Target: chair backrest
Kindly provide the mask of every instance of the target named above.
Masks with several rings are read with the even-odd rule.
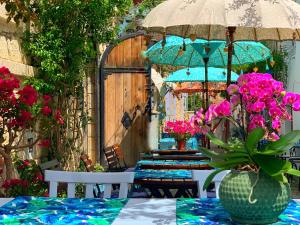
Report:
[[[49,181],[50,185],[49,196],[52,197],[57,197],[57,189],[58,183],[68,183],[67,194],[68,198],[75,198],[75,183],[82,183],[86,185],[85,192],[85,198],[94,198],[93,190],[96,184],[104,184],[104,193],[103,198],[110,198],[111,196],[112,184],[120,184],[119,194],[119,198],[126,198],[128,193],[128,185],[133,183],[134,179],[134,173],[128,172],[105,173],[99,172],[75,172],[57,171],[45,170],[45,181]]]
[[[111,170],[115,170],[113,171],[119,170],[121,171],[126,169],[126,164],[125,167],[121,165],[121,160],[118,155],[119,153],[117,154],[116,150],[119,151],[121,151],[119,147],[118,149],[118,145],[113,145],[115,146],[111,146],[104,149],[104,153],[108,164],[108,169]],[[124,163],[124,160],[123,161]]]
[[[48,169],[55,170],[61,170],[59,163],[60,162],[56,159],[52,160],[44,163],[41,163],[39,166],[42,172],[44,173],[45,170],[50,170]]]
[[[192,177],[194,181],[197,181],[198,189],[198,197],[205,198],[207,198],[207,191],[205,190],[203,190],[203,186],[206,179],[214,170],[193,170],[192,173]],[[214,177],[213,181],[215,184],[216,199],[217,198],[219,198],[219,188],[220,184],[223,179],[230,171],[231,170],[226,170],[219,173]]]
[[[82,162],[87,172],[93,172],[94,170],[94,166],[91,160],[90,160],[88,155],[83,153],[82,153],[80,157],[80,159]]]

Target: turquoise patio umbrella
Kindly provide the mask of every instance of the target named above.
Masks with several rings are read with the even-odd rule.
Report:
[[[174,36],[168,36],[165,40],[165,44],[163,40],[154,45],[145,52],[145,57],[149,59],[154,64],[161,64],[177,66],[196,67],[205,66],[204,58],[209,57],[208,66],[213,67],[227,67],[228,55],[226,51],[226,41],[208,41],[200,39],[193,41],[189,38],[183,39],[185,38]],[[234,42],[234,53],[232,61],[232,65],[241,65],[254,63],[267,60],[272,57],[270,49],[261,43],[257,42],[246,41],[244,42]],[[205,54],[208,50],[209,54]]]
[[[204,66],[205,68],[205,79],[206,101],[206,109],[208,106],[208,66],[215,67],[227,67],[228,55],[226,51],[226,41],[208,41],[200,39],[191,40],[190,38],[184,38],[176,36],[169,36],[154,45],[145,52],[145,57],[149,59],[154,64],[163,64],[177,66],[195,67]],[[234,52],[232,61],[232,65],[240,65],[259,62],[260,61],[265,61],[271,57],[271,53],[269,49],[261,43],[251,42],[234,42]]]
[[[164,82],[205,82],[205,68],[203,67],[197,67],[193,68],[186,68],[178,70],[172,73],[166,78],[165,77]],[[226,83],[227,79],[227,70],[222,68],[208,67],[208,82],[222,82]],[[232,71],[232,82],[236,82],[238,78],[238,74]]]

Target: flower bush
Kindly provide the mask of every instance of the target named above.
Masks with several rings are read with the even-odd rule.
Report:
[[[5,190],[7,196],[13,197],[20,196],[47,196],[47,184],[45,181],[40,169],[34,160],[16,160],[15,162],[15,166],[19,174],[20,178],[18,179],[10,179],[5,181],[2,186]]]
[[[196,124],[191,121],[179,120],[175,121],[167,121],[165,125],[165,129],[164,130],[178,141],[186,140],[197,133],[200,133],[200,127],[195,125]]]
[[[205,188],[208,186],[215,174],[223,170],[232,169],[242,169],[246,168],[257,172],[261,170],[280,182],[287,182],[285,173],[300,176],[300,172],[292,168],[291,162],[279,159],[278,155],[282,154],[290,149],[300,138],[300,131],[293,131],[285,135],[280,136],[282,122],[293,119],[288,110],[300,111],[300,95],[295,93],[287,92],[284,90],[283,83],[274,80],[270,74],[251,73],[240,76],[237,83],[229,86],[227,91],[230,97],[230,101],[225,100],[218,104],[211,105],[205,114],[201,108],[195,115],[193,119],[194,124],[201,127],[202,132],[206,134],[211,141],[224,149],[224,153],[217,153],[205,148],[201,150],[212,158],[211,167],[219,168],[206,180]],[[226,143],[219,139],[211,132],[210,128],[215,120],[229,120],[241,130],[243,135],[240,140],[230,141]],[[258,144],[263,140],[270,141],[263,146]],[[235,111],[241,111],[236,119]]]
[[[6,167],[6,179],[11,180],[13,177],[13,166],[12,153],[20,151],[33,146],[43,139],[45,139],[46,134],[55,126],[59,126],[63,124],[63,120],[58,110],[54,113],[52,113],[51,105],[51,97],[47,95],[43,96],[39,94],[35,88],[30,85],[22,86],[20,80],[15,77],[6,67],[1,67],[0,70],[0,155],[4,158],[4,162]],[[36,134],[34,139],[30,144],[24,137],[26,132],[32,132]],[[45,140],[40,143],[45,147]],[[50,145],[49,140],[46,146]]]
[[[218,104],[211,105],[203,117],[203,109],[200,109],[198,113],[194,117],[195,122],[202,126],[211,124],[213,120],[218,119],[228,118],[241,128],[245,129],[245,133],[249,132],[256,128],[260,127],[265,130],[265,137],[270,140],[278,140],[281,129],[282,122],[293,119],[292,118],[288,110],[300,111],[300,94],[286,92],[282,84],[284,83],[274,80],[270,74],[251,73],[242,75],[239,78],[237,84],[232,84],[228,87],[227,91],[230,97],[230,101],[225,100]],[[243,124],[243,118],[239,118],[238,122],[234,122],[233,112],[237,109],[240,104],[246,112],[246,117],[248,123]],[[209,130],[208,125],[205,130]]]

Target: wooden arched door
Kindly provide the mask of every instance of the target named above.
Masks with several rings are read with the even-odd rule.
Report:
[[[151,78],[150,70],[145,67],[145,63],[141,52],[147,49],[147,44],[143,33],[135,33],[121,38],[118,44],[108,47],[105,52],[102,58],[100,72],[100,148],[102,152],[104,148],[117,144],[120,144],[124,154],[126,163],[130,166],[133,166],[139,158],[140,153],[147,151],[147,126],[149,115],[149,111],[151,102],[149,96],[151,96],[150,90]],[[131,118],[131,125],[129,124]]]

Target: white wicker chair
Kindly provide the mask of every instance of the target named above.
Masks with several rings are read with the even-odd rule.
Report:
[[[198,187],[198,197],[205,198],[207,198],[207,191],[205,190],[203,190],[203,186],[206,179],[214,170],[193,170],[192,173],[192,177],[194,181],[197,181]],[[217,198],[219,198],[219,188],[220,184],[223,179],[230,171],[228,170],[218,173],[214,178],[213,181],[215,184],[216,199]]]

